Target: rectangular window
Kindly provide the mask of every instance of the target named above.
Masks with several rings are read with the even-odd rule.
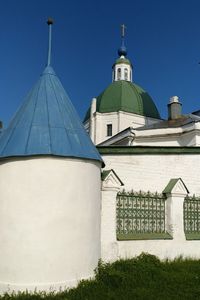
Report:
[[[112,124],[107,124],[107,136],[112,136]]]

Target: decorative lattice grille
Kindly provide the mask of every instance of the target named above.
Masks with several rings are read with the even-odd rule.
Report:
[[[117,214],[117,234],[121,234],[125,235],[132,234],[161,233],[165,233],[165,202],[166,198],[164,196],[157,193],[153,194],[149,192],[147,193],[140,192],[138,193],[134,192],[128,193],[124,191],[118,193],[117,198],[117,206],[116,210]]]
[[[184,229],[186,234],[195,233],[200,233],[200,198],[195,197],[195,194],[193,197],[189,197],[187,196],[184,201]]]

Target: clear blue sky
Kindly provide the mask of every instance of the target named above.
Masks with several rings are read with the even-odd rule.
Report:
[[[1,0],[0,19],[0,66],[1,70],[0,83],[0,101],[1,105],[0,118],[7,125],[9,121],[23,100],[26,94],[38,79],[45,66],[47,58],[48,27],[45,22],[50,15],[55,21],[53,29],[53,50],[52,65],[82,119],[92,99],[111,83],[111,67],[117,56],[117,50],[120,45],[120,24],[124,23],[127,27],[126,45],[128,50],[128,56],[134,65],[133,77],[135,82],[148,91],[154,100],[160,112],[162,117],[166,117],[167,105],[170,96],[178,95],[183,105],[183,112],[186,113],[200,109],[200,51],[200,0],[128,0],[124,1],[108,0],[75,0],[71,1],[65,0]]]

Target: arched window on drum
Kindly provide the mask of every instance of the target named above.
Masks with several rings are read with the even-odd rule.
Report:
[[[128,78],[128,69],[126,67],[124,70],[124,78],[127,82]]]
[[[117,80],[121,80],[121,68],[118,68],[117,71]]]

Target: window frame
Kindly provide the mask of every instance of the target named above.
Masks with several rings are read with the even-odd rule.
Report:
[[[110,123],[106,125],[106,131],[107,137],[109,137],[113,135],[112,133],[113,133],[112,123]]]

